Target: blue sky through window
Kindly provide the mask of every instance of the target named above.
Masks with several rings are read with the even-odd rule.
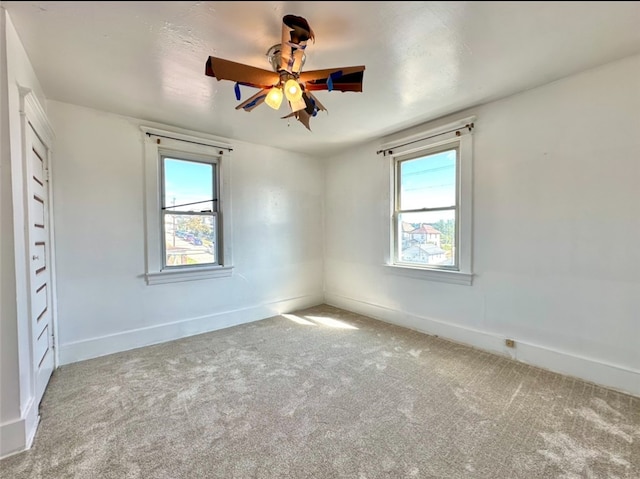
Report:
[[[456,150],[449,150],[410,160],[403,161],[400,166],[400,182],[401,186],[400,199],[400,206],[402,210],[454,206],[456,202]]]
[[[200,211],[213,209],[212,199],[214,198],[213,185],[213,164],[169,158],[164,158],[164,184],[165,206],[170,207],[174,205],[184,205],[189,203],[202,202],[181,207],[171,208],[170,211]]]

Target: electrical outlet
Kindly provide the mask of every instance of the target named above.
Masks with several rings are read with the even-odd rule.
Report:
[[[512,339],[506,339],[505,342],[506,346],[510,348],[514,348],[515,346],[515,341]]]

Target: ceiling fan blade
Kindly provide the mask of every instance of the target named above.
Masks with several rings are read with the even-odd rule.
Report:
[[[243,109],[248,112],[252,111],[256,107],[263,103],[265,100],[270,88],[261,89],[261,90],[237,106],[236,105],[236,110]]]
[[[210,55],[206,63],[205,74],[216,78],[219,80],[230,80],[245,85],[257,88],[269,88],[279,82],[279,77],[278,73],[215,57]]]
[[[310,117],[310,115],[303,109],[295,112],[292,112],[289,114],[281,118],[284,119],[294,117],[299,121],[310,131],[311,131],[309,123]]]
[[[303,93],[303,98],[305,105],[305,107],[291,112],[291,113],[281,118],[284,119],[294,117],[299,121],[311,132],[310,124],[309,124],[311,117],[315,117],[318,111],[327,111],[326,109],[317,99],[312,93],[307,91]]]
[[[307,106],[306,111],[314,117],[314,110],[317,114],[317,111],[328,111],[317,98],[309,91],[305,91],[303,96],[306,97],[307,102]]]
[[[362,92],[363,72],[356,72],[348,74],[332,77],[328,77],[320,79],[308,81],[305,84],[305,89],[309,91],[327,90],[329,91],[336,90],[344,92],[350,91],[355,92]]]
[[[363,73],[365,69],[365,66],[352,66],[350,67],[340,67],[318,70],[307,71],[300,73],[299,77],[299,81],[305,83],[311,81],[326,79],[332,74],[336,73],[341,72],[342,76],[350,74],[359,72]]]
[[[350,67],[336,68],[304,72],[299,75],[299,81],[305,84],[306,90],[314,91],[315,90],[332,90],[361,92],[365,66],[354,66]]]

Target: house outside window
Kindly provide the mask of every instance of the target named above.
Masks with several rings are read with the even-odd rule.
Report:
[[[389,252],[385,263],[397,272],[432,280],[471,285],[472,276],[471,261],[472,231],[471,227],[472,211],[472,119],[465,120],[421,133],[385,146],[382,151],[389,160],[390,188]]]
[[[148,284],[153,284],[224,277],[232,275],[232,231],[229,165],[231,147],[222,141],[195,134],[178,133],[149,127],[141,127],[144,135],[145,149],[146,229],[146,279]]]

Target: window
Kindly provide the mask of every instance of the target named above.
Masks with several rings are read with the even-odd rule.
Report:
[[[403,273],[428,279],[471,285],[471,157],[472,153],[471,142],[473,126],[471,118],[403,140],[380,151],[390,158],[391,179],[390,198],[391,218],[389,228],[390,249],[386,264]]]
[[[146,278],[148,284],[204,279],[231,275],[231,226],[228,169],[225,164],[230,155],[231,148],[218,140],[142,127],[145,139],[146,237]]]
[[[193,159],[177,158],[175,154],[161,155],[162,181],[161,224],[162,228],[163,268],[172,268],[205,265],[217,265],[219,257],[217,250],[219,243],[218,239],[217,202],[217,162],[204,159],[197,160]]]
[[[459,264],[456,244],[457,218],[457,185],[456,176],[458,152],[457,146],[451,145],[439,150],[411,155],[405,158],[398,158],[395,163],[396,198],[395,209],[395,248],[394,255],[395,263],[413,266],[425,266],[456,270]]]

